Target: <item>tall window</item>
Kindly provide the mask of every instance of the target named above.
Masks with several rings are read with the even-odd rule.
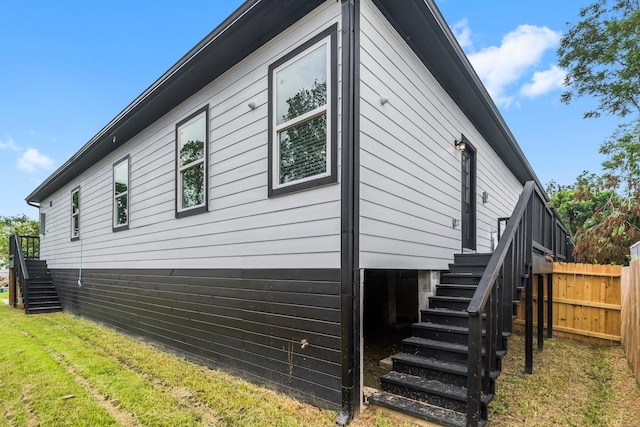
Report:
[[[114,164],[113,169],[113,231],[117,231],[127,229],[129,225],[129,157],[127,157]]]
[[[304,189],[337,181],[337,134],[336,130],[337,90],[337,79],[336,27],[335,25],[293,51],[269,67],[269,122],[270,126],[269,163],[269,195],[271,196]]]
[[[176,216],[180,217],[207,211],[207,166],[208,144],[208,107],[207,105],[176,125],[176,171],[177,175],[176,202]]]
[[[79,194],[81,189],[78,187],[72,191],[71,196],[71,240],[76,240],[80,238],[80,208],[79,210],[80,202],[80,198]]]

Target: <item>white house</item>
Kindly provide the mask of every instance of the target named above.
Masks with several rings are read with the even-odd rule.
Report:
[[[380,301],[366,301],[368,278],[385,271],[391,282],[401,275],[411,278],[410,297],[396,301],[399,312],[416,314],[428,304],[429,286],[454,260],[454,253],[492,253],[498,237],[498,220],[511,216],[526,182],[538,179],[432,0],[314,0],[304,1],[248,0],[146,90],[26,198],[39,208],[43,224],[40,258],[46,260],[64,309],[162,344],[253,381],[275,387],[323,407],[343,409],[343,421],[359,409],[362,399],[361,355],[364,306],[376,311]]]

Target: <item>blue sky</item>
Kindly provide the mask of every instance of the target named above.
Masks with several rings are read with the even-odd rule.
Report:
[[[0,216],[25,213],[36,219],[38,211],[24,203],[24,198],[182,56],[241,4],[241,0],[182,1],[152,0],[110,1],[83,1],[59,0],[54,2],[27,0],[0,2],[0,108],[0,176],[3,196],[0,200]],[[602,159],[596,149],[614,131],[617,121],[612,118],[582,120],[582,114],[594,101],[586,100],[567,106],[560,102],[562,70],[557,69],[555,51],[568,22],[577,22],[580,7],[588,5],[590,1],[437,0],[437,4],[489,90],[510,128],[543,184],[552,180],[569,185],[584,169],[599,173]]]

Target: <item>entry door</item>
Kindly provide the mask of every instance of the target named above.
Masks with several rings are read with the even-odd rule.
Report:
[[[462,151],[461,180],[461,198],[462,202],[461,207],[462,227],[462,245],[463,249],[476,250],[476,165],[475,152],[470,144],[466,144],[465,150]]]

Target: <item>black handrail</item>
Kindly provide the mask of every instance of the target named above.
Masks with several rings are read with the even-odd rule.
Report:
[[[14,261],[14,281],[19,279],[20,286],[22,294],[25,312],[28,312],[29,308],[29,274],[26,265],[26,260],[22,248],[22,240],[18,233],[15,233],[10,236],[10,256],[12,256]],[[13,289],[16,289],[15,285]]]
[[[546,257],[550,254],[553,258],[567,260],[568,245],[559,244],[560,239],[566,240],[566,230],[546,201],[534,181],[529,181],[525,185],[513,212],[500,236],[497,247],[491,257],[467,309],[469,320],[469,344],[467,406],[467,426],[478,426],[481,418],[481,391],[490,389],[491,373],[496,367],[496,353],[503,350],[502,332],[511,332],[514,296],[517,291],[516,287],[520,287],[524,284],[526,296],[525,309],[525,371],[532,374],[533,352],[533,302],[532,298],[533,260],[534,253]],[[538,328],[540,340],[543,326],[539,320]],[[500,229],[505,217],[498,220]],[[483,330],[486,337],[483,349]],[[539,290],[543,282],[539,281]]]
[[[39,236],[32,236],[24,235],[19,237],[24,258],[27,260],[39,260],[40,244],[39,246],[40,241]]]

